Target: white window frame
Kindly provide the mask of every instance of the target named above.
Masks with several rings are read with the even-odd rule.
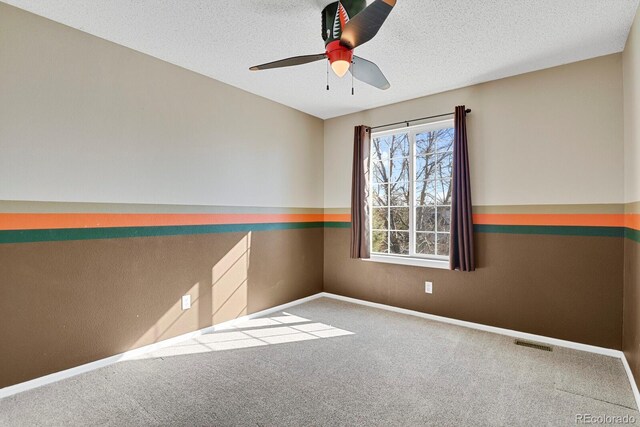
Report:
[[[415,240],[416,236],[415,225],[415,189],[416,185],[415,174],[415,165],[416,161],[415,150],[417,134],[441,129],[454,128],[454,119],[446,119],[413,126],[400,127],[371,133],[371,142],[375,138],[404,133],[408,134],[409,144],[409,175],[410,179],[409,192],[409,255],[395,254],[372,253],[368,261],[434,268],[449,269],[449,256],[420,254],[415,253]],[[373,242],[373,216],[371,213],[369,221],[370,242]],[[373,179],[369,179],[369,194],[373,194]],[[373,214],[372,197],[368,200],[369,210]],[[373,159],[370,155],[369,170],[373,172]],[[438,219],[436,214],[434,231],[437,240],[437,225]]]

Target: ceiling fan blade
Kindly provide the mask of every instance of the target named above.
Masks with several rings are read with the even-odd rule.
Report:
[[[347,22],[342,30],[341,44],[351,49],[363,44],[370,40],[375,36],[395,5],[397,0],[375,0],[375,1]]]
[[[308,55],[292,57],[251,67],[250,68],[251,71],[255,71],[262,70],[300,65],[317,61],[321,60],[326,58],[326,53],[320,54]]]
[[[372,62],[354,55],[352,61],[352,65],[351,70],[353,77],[363,82],[380,89],[385,90],[390,88],[390,84],[378,66]]]

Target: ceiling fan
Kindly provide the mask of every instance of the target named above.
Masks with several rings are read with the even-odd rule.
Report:
[[[376,64],[353,54],[354,49],[370,40],[376,35],[395,5],[397,0],[376,0],[366,7],[366,0],[340,0],[325,7],[322,12],[322,36],[325,42],[325,52],[313,55],[298,56],[254,66],[249,69],[254,71],[293,66],[309,63],[321,60],[328,59],[332,69],[338,77],[342,77],[350,70],[353,77],[363,82],[383,90],[390,88],[390,84],[382,72]]]

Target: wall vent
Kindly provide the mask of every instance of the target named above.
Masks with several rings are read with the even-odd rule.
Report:
[[[538,343],[517,339],[513,342],[517,345],[527,347],[544,351],[548,351],[550,352],[553,350],[551,346],[546,345]]]

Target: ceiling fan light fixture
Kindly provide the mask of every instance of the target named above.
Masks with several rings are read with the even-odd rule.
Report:
[[[340,44],[340,41],[333,41],[327,45],[327,49],[326,54],[329,60],[332,69],[337,76],[341,78],[346,74],[350,67],[353,57],[353,51],[350,49]]]
[[[347,72],[349,70],[350,64],[348,61],[342,60],[337,60],[331,63],[331,67],[335,74],[340,78],[342,78]]]

